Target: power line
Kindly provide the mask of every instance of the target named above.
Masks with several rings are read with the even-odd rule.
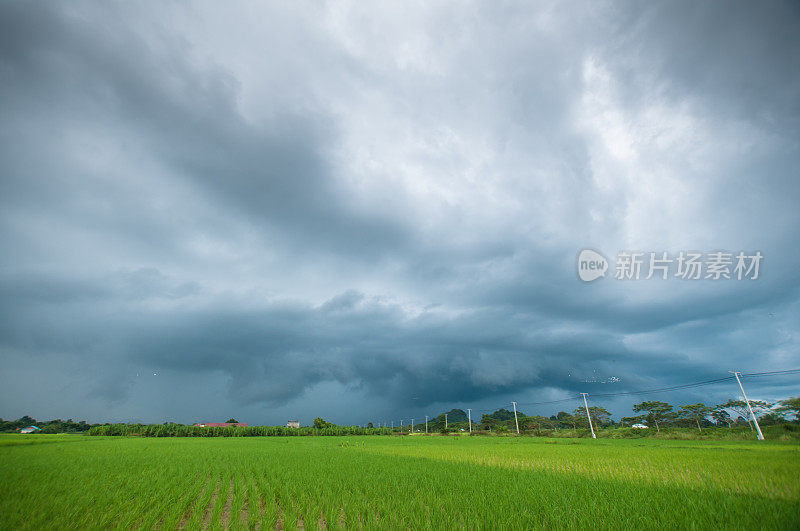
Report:
[[[518,403],[518,405],[523,406],[528,406],[543,405],[559,403],[571,401],[580,399],[582,395],[576,395],[567,398],[549,401],[540,402],[524,403]]]
[[[686,389],[710,385],[726,381],[731,381],[735,379],[734,375],[710,380],[648,390],[632,391],[613,393],[602,393],[592,394],[593,397],[600,398],[604,398],[616,396],[623,396],[655,393]],[[788,370],[770,371],[755,373],[739,374],[743,377],[756,377],[777,375],[792,374],[800,373],[800,369],[786,369]]]
[[[692,388],[715,384],[726,381],[730,381],[735,378],[731,376],[710,380],[661,388],[646,390],[632,391],[613,393],[602,393],[592,394],[593,397],[600,398],[604,398],[618,396],[625,396],[658,393]]]
[[[695,388],[735,380],[734,375],[720,378],[666,387],[643,390],[592,394],[592,398],[609,398],[619,396],[633,396],[660,393]],[[800,373],[800,369],[784,369],[786,370],[767,371],[741,374],[740,376],[744,378],[796,374]],[[581,399],[581,395],[576,395],[565,398],[556,400],[525,403],[518,403],[517,405],[525,407],[547,405],[575,401]],[[504,406],[499,407],[477,410],[479,412],[495,412]]]
[[[755,377],[775,375],[791,374],[795,374],[800,373],[800,369],[786,369],[788,370],[773,371],[754,373],[750,373],[740,374],[741,377]]]
[[[580,399],[580,395],[570,397],[556,400],[539,402],[525,403],[517,403],[517,405],[522,406],[529,406],[546,405],[565,402],[572,401]],[[480,412],[495,411],[501,408],[499,407],[495,408],[491,408],[487,409],[477,410],[476,411]]]

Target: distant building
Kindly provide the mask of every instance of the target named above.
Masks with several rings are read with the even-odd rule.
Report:
[[[638,424],[634,424],[630,427],[634,428],[639,429],[648,429],[648,426],[640,423],[636,423]]]
[[[232,426],[241,427],[245,427],[249,426],[245,423],[214,423],[208,422],[210,423],[200,423],[194,424],[194,426],[205,427],[228,427]]]
[[[29,426],[27,427],[20,429],[20,433],[24,434],[28,434],[33,433],[40,430],[41,429],[35,426]]]
[[[300,422],[297,420],[289,420],[288,422],[287,420],[286,427],[289,428],[300,428]]]

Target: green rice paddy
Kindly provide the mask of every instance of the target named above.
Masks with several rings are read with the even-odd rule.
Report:
[[[4,529],[76,528],[175,529],[403,528],[407,529],[652,528],[800,528],[800,446],[795,442],[776,441],[752,442],[727,441],[550,439],[521,437],[344,437],[154,438],[0,435],[0,527]]]

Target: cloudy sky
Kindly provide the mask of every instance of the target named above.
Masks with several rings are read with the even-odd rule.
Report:
[[[796,3],[678,2],[397,3],[43,2],[8,1],[0,3],[0,416],[158,422],[238,419],[255,424],[324,417],[338,423],[391,422],[460,407],[476,410],[596,393],[649,389],[727,376],[727,371],[757,372],[800,367],[800,10]],[[763,253],[758,280],[614,279],[615,258],[620,251]],[[797,376],[746,379],[750,398],[784,398],[800,389]],[[584,248],[596,249],[611,262],[606,277],[586,284],[577,275],[577,255]],[[734,383],[657,396],[677,403],[723,400],[739,395]],[[600,401],[618,417],[630,414],[631,398]],[[549,414],[578,404],[521,408],[527,413]]]

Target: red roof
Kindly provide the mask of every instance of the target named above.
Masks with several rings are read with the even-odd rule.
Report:
[[[199,423],[194,426],[215,427],[228,427],[230,426],[245,427],[249,426],[245,423]]]

